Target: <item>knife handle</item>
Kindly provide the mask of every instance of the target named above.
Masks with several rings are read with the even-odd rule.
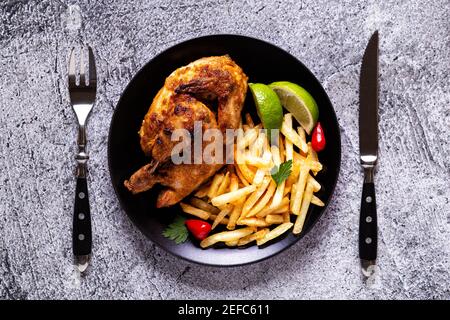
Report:
[[[377,254],[377,220],[376,205],[375,188],[373,180],[373,169],[365,170],[365,178],[362,193],[360,217],[359,234],[359,253],[360,259],[369,260],[376,260]]]
[[[73,252],[75,256],[88,255],[91,253],[92,239],[90,210],[88,192],[87,184],[87,180],[85,176],[83,177],[77,176],[76,189],[73,222]]]

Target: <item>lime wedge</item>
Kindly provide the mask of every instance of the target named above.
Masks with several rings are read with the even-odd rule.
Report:
[[[256,83],[249,83],[249,87],[254,99],[256,106],[258,115],[260,118],[265,129],[274,129],[280,129],[282,124],[283,118],[283,110],[278,95],[268,86],[264,84]]]
[[[277,94],[281,102],[282,106],[288,110],[306,131],[310,135],[317,122],[319,116],[319,112],[317,104],[313,97],[303,88],[297,84],[285,81],[281,81],[279,82],[275,82],[269,85]]]

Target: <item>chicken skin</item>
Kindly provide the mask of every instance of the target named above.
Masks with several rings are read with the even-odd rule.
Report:
[[[220,129],[224,133],[226,129],[235,129],[239,126],[242,109],[247,89],[247,77],[242,70],[228,55],[202,58],[176,70],[167,78],[164,85],[156,95],[144,119],[139,133],[141,147],[145,154],[150,157],[150,163],[146,165],[133,174],[124,184],[133,193],[137,193],[150,190],[156,183],[168,187],[158,195],[157,207],[164,207],[176,204],[196,189],[223,166],[223,162],[210,164],[174,164],[171,159],[173,147],[179,142],[170,140],[175,129],[186,129],[192,136],[195,121],[201,121],[203,133],[208,128]],[[207,145],[203,141],[203,149]]]

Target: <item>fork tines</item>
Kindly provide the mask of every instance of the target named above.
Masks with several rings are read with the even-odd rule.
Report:
[[[86,85],[86,76],[84,56],[85,56],[85,50],[80,49],[79,54],[80,57],[79,62],[79,82],[78,85],[76,79],[77,77],[77,64],[75,54],[75,50],[73,47],[70,54],[68,71],[69,75],[69,88],[78,86],[85,87],[96,87],[96,69],[94,57],[93,52],[90,46],[87,47],[88,51],[88,82]]]

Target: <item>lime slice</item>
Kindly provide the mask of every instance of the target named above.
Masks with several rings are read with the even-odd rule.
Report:
[[[268,129],[270,135],[270,129],[280,129],[282,124],[283,118],[283,110],[278,95],[268,86],[264,84],[256,83],[249,83],[249,87],[252,93],[257,109],[258,116],[259,116],[265,129]]]
[[[282,106],[288,110],[306,131],[310,135],[317,122],[319,116],[319,112],[317,104],[313,97],[303,88],[297,84],[285,81],[281,81],[279,82],[275,82],[269,85],[277,94],[281,102]]]

